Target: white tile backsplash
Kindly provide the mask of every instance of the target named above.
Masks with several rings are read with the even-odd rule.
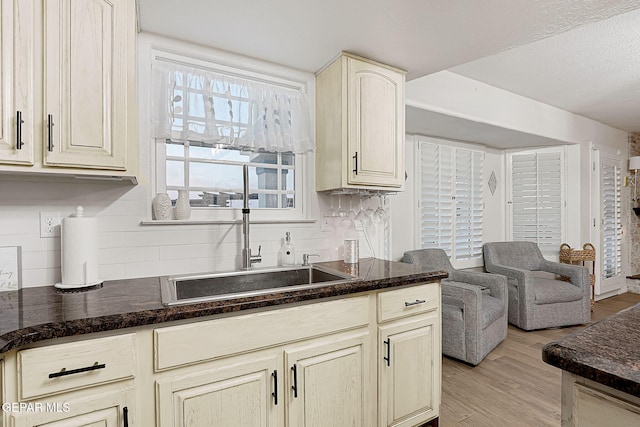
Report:
[[[91,181],[53,182],[0,177],[0,246],[15,245],[23,246],[23,287],[53,285],[61,280],[60,238],[40,238],[40,211],[60,212],[61,218],[73,214],[77,205],[82,203],[86,215],[98,217],[98,248],[100,277],[105,280],[197,272],[234,270],[240,266],[240,252],[243,243],[242,228],[240,224],[156,225],[141,225],[141,220],[148,220],[150,215],[150,202],[153,191],[145,181],[135,187]],[[304,252],[321,254],[321,260],[340,259],[342,239],[338,231],[329,233],[320,230],[320,221],[312,223],[271,224],[252,224],[251,229],[251,246],[254,252],[262,245],[262,262],[259,266],[273,266],[279,264],[279,253],[286,231],[290,231],[296,251],[296,260],[300,263]],[[319,219],[322,215],[318,206],[328,206],[325,200],[314,200],[310,205],[315,207],[310,217]],[[369,256],[363,239],[360,244],[362,257]],[[311,198],[325,198],[310,189]]]

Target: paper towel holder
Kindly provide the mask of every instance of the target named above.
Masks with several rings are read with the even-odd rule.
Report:
[[[84,216],[84,210],[82,206],[77,206],[75,214],[69,217],[63,218],[61,226],[62,281],[53,285],[59,289],[72,289],[87,288],[102,284],[103,281],[98,278],[97,271],[97,255],[95,246],[96,234],[95,218],[88,218]],[[86,258],[77,259],[71,258],[65,258],[65,248],[71,245],[71,253],[77,253],[82,250],[83,257],[87,251],[91,254]],[[84,246],[80,243],[73,247],[76,242],[84,240],[78,236],[85,236]],[[66,238],[72,239],[65,243]],[[87,244],[86,237],[91,243]],[[83,234],[79,235],[78,230]],[[65,270],[66,265],[69,270]]]

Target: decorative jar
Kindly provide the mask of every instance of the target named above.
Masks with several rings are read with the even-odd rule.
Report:
[[[158,193],[154,198],[152,202],[152,207],[154,219],[159,220],[167,220],[171,219],[171,208],[172,206],[170,196],[166,193]]]
[[[178,220],[186,220],[190,218],[191,210],[190,202],[189,198],[189,194],[187,190],[178,190],[178,196],[175,207],[175,218]]]

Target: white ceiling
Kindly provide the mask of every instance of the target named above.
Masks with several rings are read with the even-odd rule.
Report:
[[[619,129],[634,132],[640,131],[640,10],[636,10],[548,38],[451,68],[450,71],[485,83],[598,121]]]
[[[480,1],[444,0],[253,0],[212,1],[207,0],[138,0],[140,30],[196,43],[311,72],[317,71],[344,50],[405,69],[409,80],[447,69],[472,78],[594,119],[628,131],[640,130],[640,42],[638,36],[640,32],[640,0],[490,0]]]

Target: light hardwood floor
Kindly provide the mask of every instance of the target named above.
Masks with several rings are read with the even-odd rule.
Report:
[[[509,325],[507,338],[479,364],[475,367],[444,357],[442,371],[442,397],[440,423],[441,427],[462,426],[485,427],[506,426],[560,426],[560,406],[561,370],[542,361],[541,350],[545,344],[559,339],[585,326],[581,326],[549,329],[527,332]],[[597,302],[592,313],[592,322],[599,321],[617,312],[640,302],[640,295],[626,293]]]

